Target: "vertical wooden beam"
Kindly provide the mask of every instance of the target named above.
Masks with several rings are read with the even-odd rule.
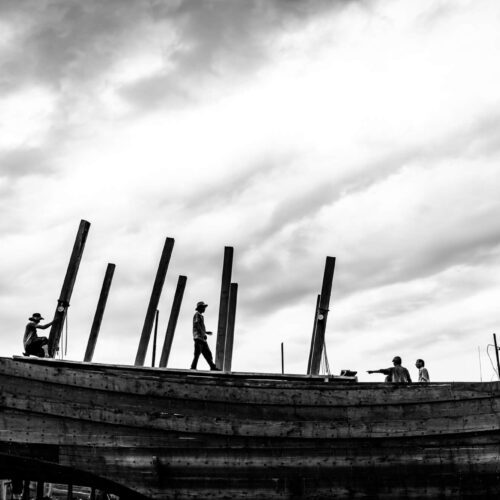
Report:
[[[496,335],[496,333],[493,333],[494,344],[496,357],[497,369],[497,375],[500,381],[500,366],[499,353]]]
[[[108,263],[96,310],[90,333],[86,350],[84,357],[84,362],[92,362],[94,352],[106,304],[115,269],[115,264]]]
[[[316,334],[318,317],[320,304],[320,299],[321,295],[318,294],[316,304],[314,316],[314,320],[311,338],[311,342],[309,355],[307,367],[307,372],[306,372],[309,376],[311,373],[311,362],[313,354],[315,340]]]
[[[43,500],[44,494],[44,482],[39,480],[37,483],[36,500]]]
[[[223,366],[223,370],[230,372],[232,365],[232,357],[234,341],[234,335],[236,312],[237,303],[238,287],[238,283],[231,283],[230,285],[229,304],[228,319],[225,350]]]
[[[30,500],[30,481],[25,479],[23,482],[23,489],[22,496],[22,500]]]
[[[135,366],[143,366],[145,359],[148,345],[153,325],[155,313],[157,309],[161,293],[165,279],[172,252],[174,244],[174,239],[167,237],[164,245],[150,300],[144,324],[135,361]]]
[[[319,374],[322,353],[324,345],[324,340],[328,314],[335,264],[335,257],[327,257],[326,260],[322,288],[321,293],[316,332],[311,360],[311,374],[315,375]]]
[[[73,486],[72,484],[68,484],[67,487],[67,500],[73,500]]]
[[[86,241],[90,226],[90,223],[84,220],[81,220],[66,274],[61,291],[54,317],[54,322],[50,329],[48,349],[50,357],[54,357],[58,349],[65,318],[70,301],[73,289]]]
[[[187,279],[187,277],[180,275],[178,280],[168,324],[159,365],[159,366],[163,368],[167,366],[170,354],[176,327],[184,293]]]
[[[231,279],[233,255],[233,247],[225,247],[224,250],[223,271],[222,272],[221,289],[219,309],[218,325],[216,347],[215,363],[218,369],[223,369],[224,355],[226,340],[228,313],[228,307]]]
[[[90,495],[90,499],[88,500],[96,500],[96,489],[95,487],[91,487]]]
[[[158,328],[159,314],[159,310],[156,310],[156,312],[154,326],[153,344],[152,349],[152,367],[156,366],[155,365],[156,357],[156,348],[157,340]]]

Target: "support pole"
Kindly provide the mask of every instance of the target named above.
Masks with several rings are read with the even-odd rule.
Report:
[[[315,375],[319,374],[325,335],[332,285],[335,266],[335,257],[327,257],[326,260],[322,288],[321,293],[319,310],[313,349],[313,353],[311,359],[311,374]]]
[[[67,487],[67,500],[73,500],[73,486],[72,484],[68,484]]]
[[[42,481],[38,481],[37,483],[36,500],[43,500],[44,496],[44,482]]]
[[[224,355],[226,340],[228,313],[228,307],[231,279],[233,255],[233,247],[225,247],[224,252],[223,269],[222,276],[218,323],[215,363],[218,369],[223,369]]]
[[[497,374],[500,381],[500,367],[499,352],[497,342],[496,335],[497,334],[493,333],[494,342],[496,358],[497,366]]]
[[[115,264],[108,263],[96,310],[90,333],[84,358],[84,362],[91,362],[93,358],[95,348],[101,325],[112,281],[115,268]]]
[[[320,301],[321,295],[318,294],[316,304],[314,316],[314,320],[311,338],[310,352],[309,355],[307,369],[307,374],[310,375],[311,373],[311,362],[313,354],[314,346],[316,335],[318,316],[320,304]]]
[[[54,322],[50,330],[48,347],[49,357],[54,357],[59,348],[60,339],[64,324],[73,289],[86,241],[90,226],[90,223],[84,220],[81,220],[66,274],[61,291],[54,317]]]
[[[161,356],[159,366],[164,369],[167,366],[170,354],[174,336],[179,314],[186,285],[187,277],[180,275],[178,280],[168,324]]]
[[[153,326],[155,312],[158,306],[159,300],[165,279],[174,244],[174,238],[166,238],[154,284],[140,340],[135,362],[135,366],[143,366],[145,360],[147,349]]]
[[[158,326],[159,314],[159,310],[156,310],[155,320],[154,325],[154,334],[153,338],[152,355],[152,367],[156,366],[155,365],[156,357],[156,348],[157,340]]]
[[[223,370],[229,372],[231,371],[232,363],[232,357],[234,341],[234,335],[236,312],[237,303],[238,287],[238,283],[231,283],[230,286],[228,319],[226,341],[224,357]]]
[[[30,481],[25,479],[23,483],[23,487],[22,500],[30,500]]]
[[[281,373],[284,374],[284,344],[282,341],[281,346]]]

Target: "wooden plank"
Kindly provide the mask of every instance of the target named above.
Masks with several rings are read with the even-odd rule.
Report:
[[[154,320],[155,313],[157,309],[159,301],[169,264],[174,244],[174,239],[167,237],[165,242],[160,261],[155,280],[146,315],[142,331],[138,349],[135,361],[135,366],[143,366],[145,359]]]
[[[54,316],[54,322],[50,329],[48,349],[50,357],[54,357],[59,347],[60,339],[66,316],[68,307],[70,303],[72,294],[86,241],[90,227],[90,223],[84,220],[81,220],[63,284]]]
[[[223,370],[227,372],[231,372],[232,363],[232,359],[234,340],[234,335],[236,312],[237,305],[238,283],[231,283],[230,288],[229,303],[228,322],[227,329],[226,344],[224,354]]]
[[[167,328],[159,366],[163,368],[167,367],[177,323],[179,315],[187,280],[187,276],[179,275],[177,284],[172,307]]]
[[[313,355],[316,335],[318,317],[320,304],[320,299],[321,297],[318,293],[316,304],[314,315],[314,319],[312,332],[311,337],[311,342],[309,355],[306,373],[311,375],[311,363]]]
[[[310,374],[319,374],[322,352],[323,352],[325,335],[327,321],[329,309],[332,284],[336,260],[335,257],[327,257],[325,265],[322,288],[320,296],[320,300],[319,313],[316,328],[316,333],[314,337],[314,344],[313,353],[311,357]]]
[[[84,362],[90,362],[92,361],[95,348],[103,317],[115,269],[116,265],[112,263],[108,263],[100,294],[89,337],[84,358]]]
[[[222,273],[220,298],[218,322],[215,360],[216,368],[223,369],[224,356],[226,341],[229,297],[231,280],[233,256],[233,247],[226,246],[224,250],[223,269]]]
[[[157,332],[158,333],[159,312],[159,310],[156,310],[155,320],[154,325],[154,334],[153,338],[152,357],[152,362],[151,366],[153,367],[155,366],[156,356]]]

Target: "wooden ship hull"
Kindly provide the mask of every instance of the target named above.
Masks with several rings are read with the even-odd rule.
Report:
[[[0,477],[93,486],[126,498],[194,500],[203,499],[306,499],[492,498],[500,494],[500,383],[451,383],[407,384],[361,383],[343,378],[227,373],[107,365],[32,358],[0,358]]]

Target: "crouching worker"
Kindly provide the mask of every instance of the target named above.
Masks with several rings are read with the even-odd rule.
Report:
[[[55,322],[53,321],[44,325],[40,325],[40,321],[44,319],[40,313],[35,313],[29,318],[29,322],[26,327],[23,340],[25,355],[32,355],[40,357],[45,357],[46,353],[43,347],[49,343],[47,337],[39,337],[37,334],[37,329],[47,329]]]

